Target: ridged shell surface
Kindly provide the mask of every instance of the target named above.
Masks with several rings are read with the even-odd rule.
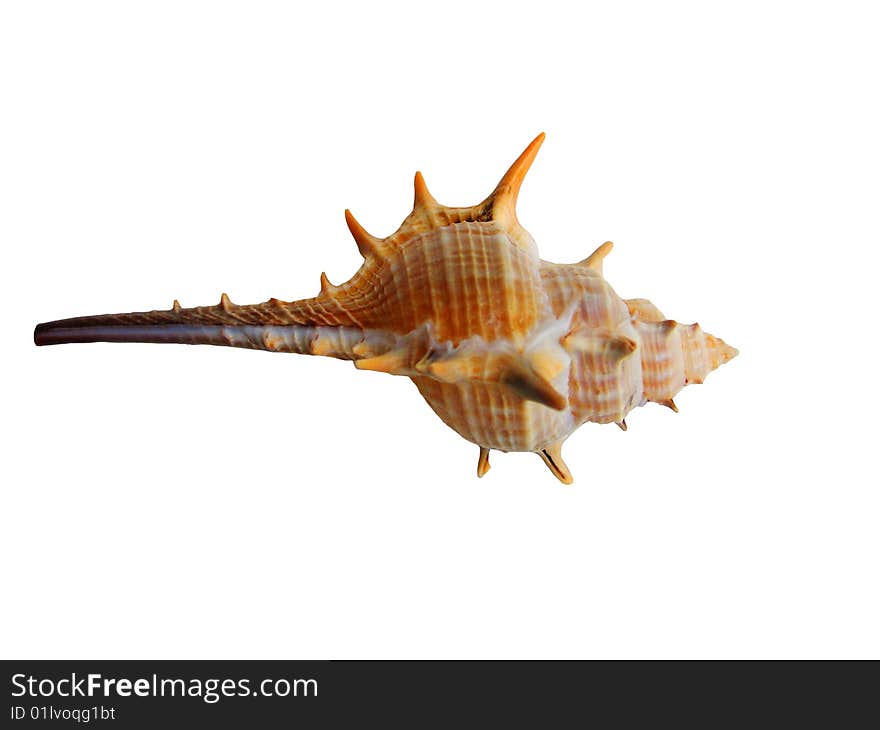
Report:
[[[347,210],[345,219],[365,261],[349,281],[335,286],[322,274],[319,295],[290,303],[274,299],[255,305],[235,305],[224,293],[218,305],[183,309],[176,301],[170,310],[83,317],[41,324],[34,333],[37,344],[102,341],[213,344],[352,359],[357,367],[410,377],[429,405],[446,424],[480,448],[478,475],[487,472],[489,450],[537,452],[561,482],[572,481],[561,455],[561,443],[583,422],[616,423],[625,429],[626,414],[650,400],[677,410],[672,397],[686,384],[702,382],[708,372],[735,356],[737,351],[694,325],[683,325],[668,319],[647,299],[622,300],[602,276],[602,261],[611,249],[610,241],[576,264],[556,264],[540,260],[535,243],[516,218],[515,203],[522,181],[544,137],[540,135],[520,156],[487,199],[474,207],[452,208],[437,204],[417,172],[414,209],[396,232],[384,239],[370,235]]]

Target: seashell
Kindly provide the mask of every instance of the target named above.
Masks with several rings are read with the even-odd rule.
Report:
[[[603,261],[613,247],[608,241],[577,264],[556,264],[540,260],[534,240],[517,220],[515,207],[521,184],[544,139],[542,133],[527,147],[484,201],[472,207],[447,207],[434,200],[420,172],[415,174],[415,206],[396,232],[383,239],[367,232],[347,209],[344,217],[364,261],[350,281],[334,286],[322,272],[318,296],[291,302],[272,299],[256,305],[235,305],[224,292],[218,305],[184,308],[176,301],[169,310],[81,317],[39,324],[34,335],[36,345],[97,341],[208,344],[351,359],[357,368],[409,377],[436,414],[451,428],[479,447],[478,477],[488,472],[490,450],[536,452],[560,481],[570,483],[573,479],[561,455],[562,442],[584,422],[615,423],[626,431],[626,415],[649,400],[677,411],[673,398],[687,384],[702,383],[708,373],[735,356],[738,351],[694,325],[684,325],[667,318],[647,299],[622,300],[602,276]]]

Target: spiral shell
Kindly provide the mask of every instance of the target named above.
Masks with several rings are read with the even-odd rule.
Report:
[[[701,383],[709,372],[735,356],[738,351],[694,325],[683,325],[667,318],[647,299],[622,300],[602,276],[602,262],[613,246],[607,241],[578,264],[555,264],[540,260],[534,240],[517,220],[515,206],[522,182],[545,136],[541,134],[526,148],[487,198],[476,206],[455,208],[440,205],[429,192],[421,174],[416,172],[414,209],[395,233],[383,239],[369,234],[347,210],[346,221],[364,261],[350,281],[334,286],[323,273],[318,296],[290,302],[273,299],[254,305],[234,305],[225,293],[215,306],[182,308],[176,300],[170,310],[74,318],[38,325],[34,333],[37,345],[95,341],[212,344],[351,359],[357,368],[410,377],[435,413],[461,436],[479,446],[478,476],[489,470],[489,450],[536,452],[559,479],[570,484],[572,477],[560,454],[563,441],[584,422],[615,423],[626,429],[626,415],[649,400],[676,409],[673,398],[686,384]]]

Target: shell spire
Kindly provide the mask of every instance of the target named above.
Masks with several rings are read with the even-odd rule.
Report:
[[[490,467],[489,459],[490,449],[484,447],[480,447],[478,461],[477,474],[478,478],[481,478],[489,471]]]
[[[556,478],[564,484],[573,484],[573,478],[569,469],[562,458],[561,451],[562,445],[562,441],[560,441],[549,445],[539,451],[539,455]]]
[[[511,227],[518,225],[515,208],[521,186],[545,138],[545,133],[542,132],[532,141],[515,161],[501,179],[494,190],[480,206],[491,210],[493,220],[497,220]]]
[[[363,258],[367,259],[371,256],[375,256],[382,257],[383,253],[382,247],[383,239],[374,236],[367,232],[359,222],[355,218],[349,209],[345,209],[344,213],[346,222],[351,233]]]
[[[603,264],[604,258],[613,250],[613,244],[610,240],[605,242],[595,249],[596,250],[585,259],[581,261],[578,265],[592,269],[601,275],[603,272]]]
[[[509,168],[490,195],[481,203],[471,209],[473,218],[492,221],[506,232],[512,244],[525,251],[537,261],[539,257],[537,246],[531,236],[519,223],[516,213],[516,205],[522,184],[545,138],[543,131],[531,142]]]
[[[320,277],[320,295],[325,297],[332,296],[338,287],[330,282],[326,272],[321,272]]]
[[[421,171],[416,171],[414,178],[414,197],[413,212],[423,212],[432,213],[436,210],[441,207],[429,191]]]

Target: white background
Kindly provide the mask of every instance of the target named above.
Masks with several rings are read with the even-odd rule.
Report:
[[[0,216],[3,379],[0,652],[5,658],[879,657],[876,268],[878,244],[878,24],[869,3],[522,3],[4,3],[0,12]],[[679,396],[680,415],[654,405],[632,412],[627,434],[612,426],[583,426],[565,445],[576,484],[565,488],[530,454],[493,454],[491,473],[476,480],[477,449],[440,423],[409,382],[331,360],[225,349],[103,344],[37,348],[31,342],[36,322],[74,315],[215,303],[223,290],[239,303],[314,295],[323,269],[335,283],[350,277],[360,261],[341,214],[349,206],[370,231],[387,236],[410,209],[412,173],[420,168],[440,202],[465,205],[480,200],[526,144],[542,129],[549,135],[520,196],[520,217],[549,261],[576,261],[607,238],[616,241],[605,275],[623,297],[649,297],[671,317],[700,325],[741,349],[741,356]]]

